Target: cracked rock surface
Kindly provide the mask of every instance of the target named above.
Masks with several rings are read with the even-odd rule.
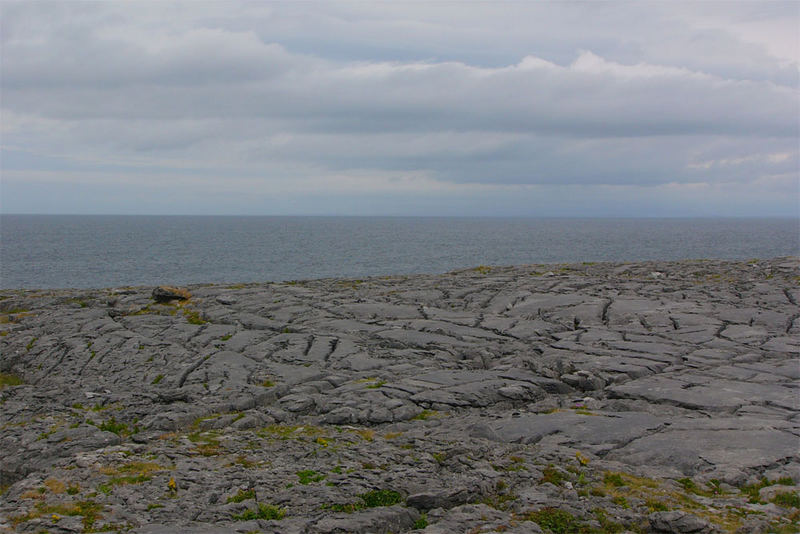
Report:
[[[797,257],[744,262],[700,261],[485,267],[443,274],[232,285],[197,285],[176,297],[151,287],[86,290],[0,290],[0,531],[21,532],[362,532],[742,532],[795,531],[800,515],[800,306],[800,261]]]

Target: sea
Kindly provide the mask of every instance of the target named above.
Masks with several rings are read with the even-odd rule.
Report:
[[[626,219],[554,218],[223,216],[126,216],[14,215],[0,215],[0,288],[94,288],[139,285],[211,283],[240,283],[423,273],[439,273],[482,265],[516,265],[540,263],[698,259],[703,258],[734,259],[768,258],[800,255],[800,222],[792,218]]]

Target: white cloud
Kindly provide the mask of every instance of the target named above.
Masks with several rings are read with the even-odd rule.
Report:
[[[391,3],[386,4],[128,3],[74,3],[3,3],[2,120],[4,179],[15,182],[71,179],[83,184],[142,182],[176,190],[194,182],[202,191],[226,190],[243,196],[254,190],[290,194],[479,195],[482,187],[504,191],[525,185],[659,187],[669,184],[737,184],[757,190],[767,177],[798,176],[797,57],[787,52],[785,43],[796,37],[785,21],[799,18],[793,5],[778,4],[767,10],[740,4],[703,5],[679,4],[673,11],[662,4],[515,4],[511,5]],[[86,171],[90,183],[77,177]]]

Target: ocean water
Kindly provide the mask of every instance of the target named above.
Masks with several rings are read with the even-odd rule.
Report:
[[[0,220],[0,288],[76,288],[166,284],[254,282],[317,278],[441,272],[480,265],[504,265],[591,261],[631,261],[661,259],[714,258],[737,259],[798,255],[800,234],[797,219],[588,219],[339,217],[138,216],[81,216],[1,215]]]

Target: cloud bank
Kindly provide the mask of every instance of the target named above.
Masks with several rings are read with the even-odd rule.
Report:
[[[410,4],[56,3],[3,3],[2,9],[2,210],[8,212],[467,214],[492,215],[798,215],[798,7],[797,3],[733,4]]]

